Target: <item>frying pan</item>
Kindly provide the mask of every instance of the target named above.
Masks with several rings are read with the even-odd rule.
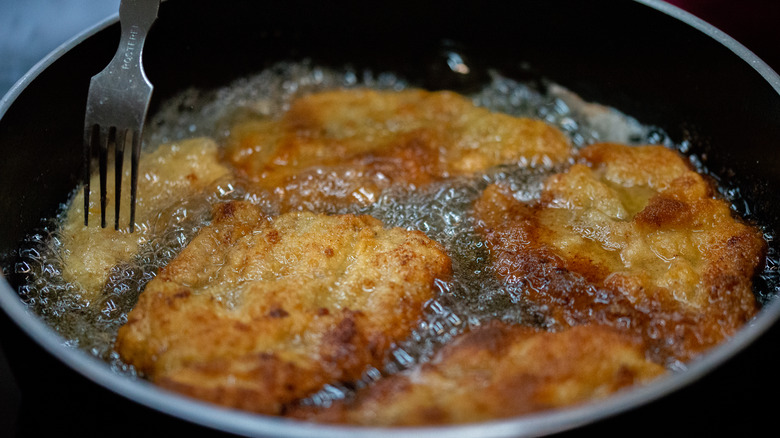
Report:
[[[674,142],[686,142],[719,181],[743,195],[746,207],[736,209],[773,231],[780,230],[780,203],[774,189],[780,182],[780,158],[774,149],[780,144],[780,77],[738,42],[690,15],[659,1],[564,1],[505,2],[397,1],[380,4],[362,1],[330,2],[288,1],[284,2],[172,0],[164,2],[145,49],[144,65],[155,90],[150,115],[166,99],[191,86],[210,90],[280,61],[309,59],[316,64],[392,71],[423,88],[468,91],[482,82],[488,66],[518,80],[545,78],[569,88],[587,100],[613,106],[643,122],[663,129]],[[34,435],[50,432],[100,433],[123,436],[150,433],[198,434],[202,432],[272,436],[407,436],[409,430],[344,428],[296,422],[221,409],[163,391],[145,382],[118,376],[90,354],[63,346],[63,340],[23,306],[16,293],[21,281],[13,269],[20,241],[47,225],[40,219],[53,216],[79,180],[83,116],[89,79],[112,58],[120,33],[114,18],[74,39],[38,64],[0,102],[0,204],[3,208],[0,230],[0,253],[4,276],[0,283],[0,332],[6,354],[24,395],[20,427]],[[731,339],[683,371],[650,385],[600,402],[554,412],[459,427],[426,428],[413,431],[416,436],[498,436],[541,435],[572,431],[594,433],[638,432],[749,433],[764,423],[775,424],[760,394],[776,394],[780,388],[771,366],[780,364],[773,350],[777,344],[780,300],[769,300],[757,318]],[[449,73],[444,57],[454,46],[474,70],[466,76]]]

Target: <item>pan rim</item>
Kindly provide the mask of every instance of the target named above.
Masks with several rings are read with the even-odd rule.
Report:
[[[63,338],[55,332],[39,317],[26,308],[4,276],[0,272],[0,307],[10,319],[47,352],[76,372],[106,389],[135,402],[186,421],[235,434],[250,436],[262,435],[286,437],[313,435],[327,437],[360,436],[367,434],[383,437],[407,436],[410,432],[421,437],[457,437],[478,435],[499,437],[541,435],[559,432],[595,422],[649,403],[693,383],[747,347],[780,319],[780,299],[775,298],[767,305],[731,339],[723,343],[695,362],[688,365],[684,372],[672,373],[645,386],[595,402],[568,408],[513,418],[473,424],[400,429],[327,425],[254,414],[224,408],[178,395],[161,389],[146,381],[118,375],[102,361],[81,350],[66,346]],[[780,94],[780,76],[750,50],[714,26],[675,6],[660,0],[633,0],[683,22],[704,33],[729,49],[754,69]],[[0,100],[1,119],[19,95],[48,67],[72,48],[118,21],[117,13],[72,38],[51,52],[19,79]]]

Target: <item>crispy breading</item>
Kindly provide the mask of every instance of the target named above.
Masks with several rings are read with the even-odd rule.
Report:
[[[521,288],[528,299],[546,307],[557,323],[563,326],[594,322],[612,325],[643,336],[652,345],[655,357],[671,360],[688,360],[731,335],[755,314],[757,306],[752,290],[752,278],[762,260],[766,245],[759,231],[732,217],[728,204],[714,195],[711,185],[672,150],[659,146],[632,147],[614,144],[598,144],[584,148],[580,153],[579,162],[567,170],[547,179],[538,202],[527,204],[516,200],[508,190],[497,185],[489,186],[475,206],[478,227],[491,252],[493,268],[499,277]]]
[[[376,219],[367,216],[290,213],[267,218],[256,205],[235,201],[216,205],[213,223],[200,231],[190,244],[148,284],[118,335],[116,349],[124,359],[157,384],[207,401],[260,413],[278,414],[286,404],[321,388],[325,383],[356,380],[369,366],[380,366],[391,346],[407,337],[421,318],[424,303],[434,296],[435,279],[449,280],[452,263],[440,245],[419,232],[385,227]]]
[[[559,408],[604,398],[622,389],[646,383],[664,373],[664,367],[646,360],[640,342],[624,333],[608,327],[584,325],[557,332],[539,331],[529,327],[492,321],[486,325],[460,336],[447,345],[430,361],[408,371],[390,376],[357,392],[354,398],[336,402],[328,408],[304,406],[290,412],[290,416],[325,422],[381,426],[405,426],[466,423],[513,417],[543,410]]]
[[[114,230],[114,166],[108,166],[107,179],[110,185],[107,191],[107,221],[109,225],[105,228],[100,228],[99,179],[97,174],[93,175],[90,183],[92,190],[89,208],[90,221],[88,227],[84,227],[84,204],[83,191],[77,192],[70,204],[63,222],[59,238],[66,249],[62,254],[63,269],[62,274],[65,280],[80,286],[79,295],[85,302],[98,299],[111,272],[117,265],[128,261],[137,254],[139,246],[148,241],[161,231],[156,225],[159,213],[165,214],[170,207],[202,192],[212,191],[222,179],[230,175],[230,169],[219,161],[216,142],[207,138],[198,138],[159,146],[154,152],[141,154],[136,203],[136,224],[134,233],[129,233],[130,183],[130,166],[125,166],[122,182],[122,200],[120,214],[120,231]]]
[[[320,208],[324,206],[373,203],[384,189],[391,186],[418,187],[449,176],[470,175],[500,164],[516,163],[526,166],[538,166],[562,163],[571,158],[572,150],[568,140],[559,130],[540,121],[497,113],[476,106],[464,97],[452,92],[430,92],[422,90],[380,91],[365,89],[351,89],[322,92],[301,97],[292,102],[290,109],[278,119],[253,119],[233,125],[226,143],[226,159],[258,187],[274,193],[285,208]]]

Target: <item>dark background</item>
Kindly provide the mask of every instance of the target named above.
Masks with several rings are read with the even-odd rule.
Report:
[[[671,419],[687,422],[685,431],[698,430],[707,435],[720,432],[744,436],[761,430],[763,424],[773,424],[773,414],[779,406],[772,393],[766,401],[752,406],[749,411],[744,411],[743,398],[717,397],[721,394],[741,393],[761,399],[763,386],[761,376],[740,376],[751,362],[777,361],[776,353],[752,346],[735,360],[673,397],[673,402],[622,415],[618,418],[587,427],[579,432],[610,434],[624,425],[635,434],[641,430],[654,431],[667,428],[672,435],[681,430]],[[40,59],[75,35],[116,12],[119,0],[0,0],[0,95],[2,95]],[[701,17],[741,42],[776,70],[780,70],[780,3],[775,0],[671,0],[670,2]],[[0,347],[0,436],[37,436],[55,430],[74,432],[65,423],[57,424],[66,420],[52,410],[61,398],[50,402],[26,399],[24,391],[19,388]],[[166,423],[163,416],[128,403],[116,405],[126,419],[128,413],[138,415],[150,424],[147,430],[161,433],[174,432],[179,436],[203,432],[197,428],[176,423]],[[69,375],[66,390],[73,393],[72,401],[80,406],[69,411],[89,416],[91,409],[104,401],[99,393],[80,393],[85,383],[81,378]],[[124,429],[109,418],[95,420],[96,429],[80,431],[82,435],[91,436],[101,435],[124,436],[123,432],[136,429]],[[780,328],[776,327],[762,338],[762,345],[778,345]],[[63,377],[58,370],[53,369],[47,377],[55,381]],[[684,410],[686,406],[696,408],[709,405],[713,407],[712,415],[705,409]],[[707,385],[710,389],[703,393],[713,395],[712,399],[703,400],[701,388]],[[13,328],[2,325],[0,333],[6,337]],[[724,412],[733,413],[733,418],[719,418]],[[159,419],[161,426],[152,425]]]

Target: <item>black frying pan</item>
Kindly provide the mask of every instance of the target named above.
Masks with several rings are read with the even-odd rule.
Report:
[[[476,67],[491,67],[520,80],[550,79],[580,94],[583,98],[615,107],[647,124],[662,127],[675,142],[686,141],[724,185],[740,189],[748,201],[750,217],[780,231],[780,205],[775,189],[780,181],[780,159],[775,151],[780,142],[780,79],[772,70],[734,41],[699,20],[657,1],[524,1],[500,3],[403,0],[382,4],[370,2],[285,2],[170,0],[161,5],[160,16],[146,44],[144,64],[155,91],[151,114],[161,101],[188,87],[215,88],[281,60],[309,58],[318,64],[393,71],[424,88],[469,91],[484,79],[482,68],[465,78],[447,73],[441,49],[454,46]],[[69,432],[121,436],[142,433],[197,433],[215,429],[226,433],[298,436],[356,434],[356,429],[335,429],[225,411],[171,395],[146,384],[120,378],[88,355],[61,347],[61,340],[24,309],[14,293],[21,280],[12,273],[19,242],[42,225],[41,218],[52,216],[79,180],[83,116],[89,79],[106,65],[116,49],[120,29],[116,23],[105,23],[54,54],[14,88],[0,104],[0,156],[5,156],[0,173],[0,252],[6,280],[0,283],[0,337],[23,393],[20,429],[33,435]],[[545,434],[575,429],[591,433],[627,430],[654,433],[679,431],[698,434],[758,432],[760,423],[774,424],[772,398],[780,386],[776,379],[779,301],[770,302],[752,325],[686,372],[606,402],[560,412],[457,428],[426,429],[419,433],[434,436]],[[377,435],[398,435],[396,430],[362,430]]]

